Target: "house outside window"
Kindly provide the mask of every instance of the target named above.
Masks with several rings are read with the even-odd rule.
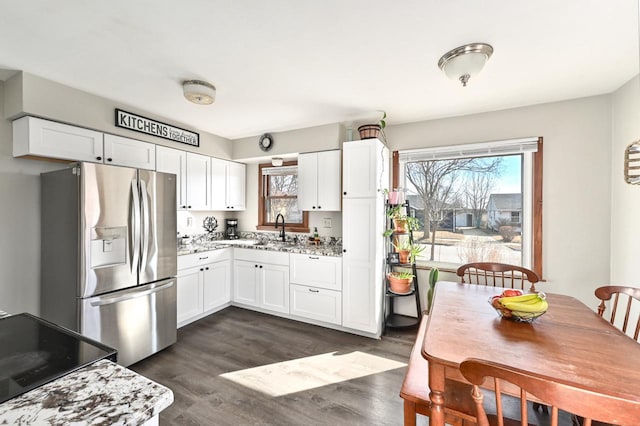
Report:
[[[534,251],[533,228],[534,217],[541,221],[541,203],[533,203],[534,182],[541,183],[541,170],[533,166],[533,158],[541,144],[536,137],[518,140],[404,151],[400,151],[398,156],[399,176],[398,186],[404,189],[405,195],[420,222],[420,229],[414,232],[414,240],[425,248],[417,259],[419,264],[453,269],[462,264],[472,262],[496,262],[513,264],[531,268],[535,265],[540,265],[541,259],[534,259],[534,253],[541,256],[541,250]]]
[[[282,213],[288,231],[301,232],[309,232],[308,223],[308,213],[301,210],[298,205],[298,187],[297,162],[293,161],[276,167],[269,164],[259,164],[259,219],[257,229],[262,230],[274,230],[277,215]]]

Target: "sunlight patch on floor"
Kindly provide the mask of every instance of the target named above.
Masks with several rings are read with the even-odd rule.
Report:
[[[229,380],[271,396],[281,396],[362,377],[407,366],[406,364],[385,358],[357,351],[341,354],[334,352],[318,355],[222,374],[221,376]]]

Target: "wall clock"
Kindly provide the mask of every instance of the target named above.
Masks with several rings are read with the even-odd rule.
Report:
[[[270,134],[266,133],[260,137],[259,144],[260,149],[264,151],[269,151],[273,146],[273,138]]]

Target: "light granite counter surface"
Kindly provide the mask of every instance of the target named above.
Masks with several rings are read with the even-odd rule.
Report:
[[[249,248],[250,249],[275,251],[316,255],[331,256],[337,257],[342,256],[342,248],[341,239],[331,238],[323,238],[319,245],[309,244],[307,240],[302,238],[290,238],[283,242],[271,236],[266,238],[263,233],[246,233],[243,238],[235,240],[209,239],[204,236],[200,236],[191,240],[188,244],[183,244],[178,247],[178,256],[231,247]]]
[[[101,360],[8,401],[0,404],[0,425],[8,424],[31,425],[140,425],[153,419],[173,402],[174,398],[171,390],[111,361]]]

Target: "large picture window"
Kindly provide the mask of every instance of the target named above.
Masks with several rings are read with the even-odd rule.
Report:
[[[518,265],[533,269],[541,275],[541,222],[542,142],[537,138],[405,151],[400,151],[394,158],[399,172],[394,180],[394,186],[402,189],[419,223],[419,229],[414,232],[414,240],[424,248],[417,258],[419,263],[453,269],[461,264],[473,262],[497,262]]]
[[[308,213],[301,210],[298,205],[298,185],[297,162],[288,162],[281,166],[273,166],[269,164],[260,164],[259,169],[259,220],[258,229],[265,230],[270,230],[274,228],[277,215],[282,214],[285,220],[287,230],[297,232],[309,232],[308,223]]]

